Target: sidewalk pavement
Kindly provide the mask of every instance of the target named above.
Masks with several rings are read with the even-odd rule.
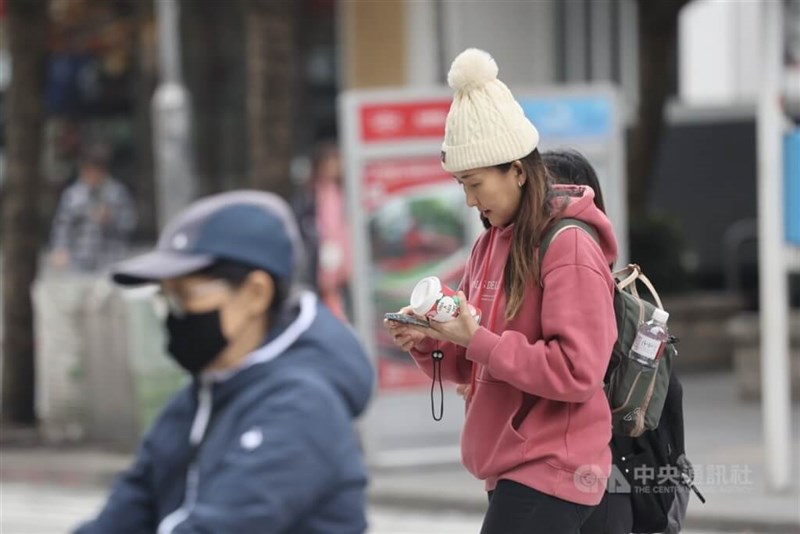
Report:
[[[696,483],[707,499],[705,506],[695,496],[691,497],[687,523],[690,528],[756,533],[800,533],[800,454],[800,405],[793,404],[792,431],[793,448],[792,487],[788,492],[778,494],[767,491],[761,413],[759,404],[742,402],[737,398],[734,379],[731,372],[683,376],[687,453],[697,471]],[[75,488],[93,485],[108,486],[119,471],[128,465],[131,456],[83,446],[53,446],[30,445],[31,437],[14,440],[0,436],[4,446],[0,458],[0,481],[41,482]],[[455,463],[411,469],[375,469],[372,473],[370,499],[375,504],[415,509],[450,510],[482,513],[486,507],[486,496],[480,484]]]

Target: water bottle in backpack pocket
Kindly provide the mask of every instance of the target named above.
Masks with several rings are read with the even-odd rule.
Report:
[[[677,355],[673,340],[666,330],[667,313],[662,308],[657,307],[630,291],[621,283],[615,295],[614,301],[617,318],[618,338],[613,349],[611,361],[606,377],[605,390],[610,405],[612,418],[612,431],[616,434],[634,437],[657,427],[666,396],[673,358]],[[636,268],[632,275],[639,279],[643,276]],[[644,318],[649,316],[655,319],[644,323]]]

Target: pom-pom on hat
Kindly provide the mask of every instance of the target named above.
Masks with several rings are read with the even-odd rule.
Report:
[[[445,171],[452,173],[511,162],[525,157],[537,147],[539,139],[538,131],[526,117],[506,85],[497,78],[499,69],[493,58],[483,50],[470,48],[458,55],[452,63],[448,76],[448,83],[454,91],[454,98],[447,117],[445,136],[442,148],[442,165]]]

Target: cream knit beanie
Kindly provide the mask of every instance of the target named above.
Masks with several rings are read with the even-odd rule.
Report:
[[[497,79],[498,65],[486,51],[470,48],[458,55],[452,63],[448,76],[448,83],[454,91],[454,98],[447,117],[445,134],[441,157],[444,170],[452,173],[511,162],[525,157],[535,149],[539,140],[538,132],[532,123],[526,118],[522,109],[504,83]]]

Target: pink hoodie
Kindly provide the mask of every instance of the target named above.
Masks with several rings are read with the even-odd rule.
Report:
[[[595,506],[602,498],[611,464],[609,444],[611,436],[610,410],[603,389],[603,379],[617,334],[613,302],[614,283],[608,267],[616,257],[617,245],[609,219],[593,204],[594,192],[589,188],[578,187],[578,197],[572,198],[562,216],[579,219],[593,226],[600,236],[600,246],[584,231],[572,228],[561,232],[551,244],[542,264],[542,285],[531,279],[521,310],[509,323],[504,320],[505,299],[500,278],[511,246],[513,226],[489,229],[479,237],[469,258],[461,287],[472,304],[481,307],[482,325],[467,348],[426,339],[410,352],[424,372],[431,374],[431,352],[437,347],[443,351],[442,375],[445,380],[470,384],[473,366],[477,366],[474,390],[466,406],[466,419],[461,441],[462,460],[466,468],[492,490],[500,478],[512,480],[567,501]],[[494,321],[488,324],[495,299]],[[561,191],[574,186],[556,186]]]

